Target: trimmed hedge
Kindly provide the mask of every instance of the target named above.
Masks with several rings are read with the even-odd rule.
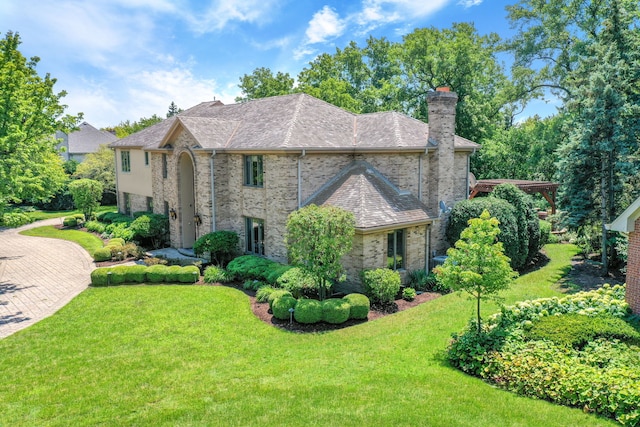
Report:
[[[275,300],[284,296],[292,296],[290,292],[282,289],[277,289],[270,293],[267,298],[267,301],[271,310],[273,307],[273,303]]]
[[[343,299],[332,298],[323,301],[322,304],[323,317],[321,318],[326,322],[332,324],[340,324],[345,322],[349,319],[351,306],[350,306],[349,302]]]
[[[103,247],[98,249],[94,251],[93,256],[93,257],[96,262],[109,261],[112,259],[112,254],[110,248],[106,247]]]
[[[181,266],[177,265],[173,265],[171,266],[167,266],[166,273],[164,280],[166,282],[179,282],[180,273],[181,269]]]
[[[290,295],[284,295],[275,299],[272,304],[271,307],[274,317],[281,320],[286,320],[290,319],[291,314],[289,310],[296,307],[297,300]]]
[[[362,272],[362,280],[365,292],[373,302],[382,303],[389,303],[394,301],[395,297],[398,293],[401,285],[401,278],[399,272],[384,268],[380,268],[373,270],[366,270]]]
[[[127,280],[127,272],[128,266],[116,266],[111,268],[111,284],[122,284],[126,282]]]
[[[199,280],[200,276],[200,269],[196,266],[193,265],[181,267],[181,269],[178,273],[178,281],[181,283],[195,283]]]
[[[370,308],[370,301],[367,295],[356,293],[346,295],[343,299],[347,301],[350,305],[350,312],[349,319],[367,319]]]
[[[299,299],[295,307],[294,318],[297,322],[305,324],[311,324],[320,322],[323,318],[323,305],[320,301],[312,299]]]
[[[165,265],[158,264],[158,265],[149,266],[147,269],[147,281],[154,283],[159,283],[164,282],[169,272],[168,271],[169,267]]]
[[[158,264],[153,266],[135,265],[118,266],[95,269],[91,274],[91,284],[94,286],[103,286],[127,283],[142,283],[146,282],[155,283],[161,283],[165,282],[174,283],[194,283],[199,277],[199,269],[195,266],[167,266]]]
[[[91,272],[91,285],[96,287],[101,286],[109,286],[109,278],[108,273],[110,270],[110,268],[97,268]]]
[[[125,245],[125,240],[122,238],[114,237],[116,238],[112,238],[107,242],[106,246],[121,246]]]
[[[146,275],[147,267],[143,265],[135,265],[131,266],[127,266],[125,272],[126,282],[131,283],[144,283],[146,280]]]

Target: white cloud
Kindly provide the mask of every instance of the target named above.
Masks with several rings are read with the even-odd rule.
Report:
[[[263,23],[269,21],[271,17],[279,6],[280,0],[216,0],[207,8],[203,11],[196,11],[182,12],[182,17],[187,21],[194,32],[201,34],[214,31],[220,31],[230,24],[234,22]]]
[[[421,0],[363,0],[362,5],[362,11],[355,15],[354,19],[361,27],[376,27],[382,25],[404,21],[412,20],[416,18],[422,18],[436,12],[446,6],[451,0],[433,0],[429,1]]]
[[[470,8],[470,7],[479,5],[484,1],[482,0],[459,0],[457,4],[460,5],[464,6],[466,8]]]
[[[343,34],[346,27],[345,23],[333,9],[328,6],[324,6],[323,9],[315,13],[312,18],[306,31],[307,43],[310,44],[321,43],[333,38],[338,37]]]

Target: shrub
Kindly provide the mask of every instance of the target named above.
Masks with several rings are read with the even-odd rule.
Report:
[[[166,273],[164,281],[167,282],[171,283],[175,283],[179,282],[180,275],[181,269],[182,267],[178,265],[170,265],[172,266],[167,266]]]
[[[425,270],[420,269],[418,270],[413,270],[408,273],[407,280],[407,285],[417,291],[422,291],[435,292],[443,294],[451,293],[451,289],[438,281],[436,275],[432,272],[427,273]]]
[[[300,299],[295,306],[294,317],[297,322],[305,324],[310,324],[317,323],[321,321],[323,317],[323,305],[320,301],[313,299]]]
[[[349,319],[350,311],[350,305],[347,300],[334,298],[323,300],[322,305],[322,319],[326,322],[332,324],[340,324],[345,322]]]
[[[12,212],[10,213],[5,213],[2,215],[0,215],[0,226],[4,226],[6,227],[13,228],[28,224],[32,222],[31,218],[26,214],[22,212]]]
[[[143,265],[134,265],[126,267],[126,283],[144,283],[146,280],[146,275],[147,267]]]
[[[125,244],[125,240],[121,238],[112,238],[107,242],[107,246],[111,245],[118,246],[122,246]]]
[[[166,259],[157,257],[148,257],[150,258],[145,258],[143,261],[146,266],[159,265],[167,265],[168,261]]]
[[[167,240],[169,231],[169,221],[167,216],[158,214],[148,213],[143,213],[132,222],[129,227],[131,229],[134,238],[142,242],[149,242],[154,249],[160,248]]]
[[[133,231],[129,227],[129,223],[125,222],[118,222],[107,225],[105,228],[105,233],[107,233],[110,238],[120,238],[125,241],[129,241],[133,240],[134,235]]]
[[[107,224],[118,223],[130,223],[134,220],[130,216],[122,214],[118,212],[113,211],[111,212],[104,212],[97,215],[98,220]]]
[[[373,270],[366,270],[362,272],[362,280],[366,295],[374,302],[383,304],[393,302],[400,289],[401,281],[400,274],[396,271],[380,268]]]
[[[598,338],[604,338],[610,340],[615,339],[632,344],[640,344],[640,333],[622,319],[609,316],[590,317],[573,313],[560,316],[546,316],[535,322],[525,336],[531,340],[548,340],[556,344],[581,349],[588,343]]]
[[[63,220],[63,226],[68,227],[77,227],[78,225],[78,220],[74,217],[65,217]]]
[[[274,317],[281,320],[286,320],[290,319],[291,314],[289,310],[296,307],[297,300],[290,295],[285,295],[275,299],[271,305],[272,312]]]
[[[192,265],[192,266],[183,266],[179,272],[178,281],[181,283],[195,283],[199,280],[200,276],[200,271],[197,266]]]
[[[260,287],[256,292],[256,301],[260,303],[264,303],[268,302],[268,299],[271,294],[278,289],[273,287],[274,286],[267,285]]]
[[[452,209],[446,231],[446,239],[453,247],[460,238],[461,231],[468,227],[468,220],[474,218],[479,218],[482,213],[485,209],[489,212],[491,216],[498,219],[500,232],[497,239],[504,244],[504,254],[510,258],[512,268],[517,270],[524,266],[526,258],[519,255],[520,251],[520,243],[518,237],[518,227],[515,208],[507,201],[493,197],[483,197],[460,201]]]
[[[108,272],[112,269],[108,268],[97,268],[91,272],[91,285],[96,287],[101,286],[105,286],[109,285],[109,279]]]
[[[208,266],[204,272],[204,283],[225,283],[229,281],[227,272],[223,268],[215,266]]]
[[[198,255],[202,255],[207,252],[209,253],[209,261],[215,263],[220,266],[225,266],[232,257],[238,252],[239,240],[237,233],[233,231],[228,231],[222,230],[206,234],[197,239],[193,246],[194,252]]]
[[[149,282],[156,283],[164,282],[166,277],[168,273],[168,267],[165,265],[158,264],[154,265],[148,267],[147,272],[147,279]]]
[[[402,298],[407,301],[413,301],[416,297],[417,295],[415,289],[411,288],[404,288],[402,292]]]
[[[249,279],[245,281],[244,282],[242,286],[244,290],[256,291],[262,287],[267,285],[263,282],[258,280],[253,280]]]
[[[350,307],[350,313],[349,318],[361,320],[362,319],[367,319],[370,308],[370,303],[369,298],[365,295],[357,293],[351,293],[342,298],[349,303]]]
[[[105,231],[106,227],[103,223],[96,221],[87,221],[85,224],[87,231],[95,233],[101,234]]]
[[[111,283],[114,284],[121,284],[126,282],[127,280],[127,266],[116,266],[111,268]]]
[[[320,285],[315,277],[308,271],[300,267],[296,267],[286,270],[277,280],[277,284],[278,286],[291,292],[294,297],[298,298],[304,295],[309,296],[317,294]]]
[[[112,222],[110,220],[106,220],[106,216],[107,217],[118,213],[115,211],[103,211],[98,213],[97,213],[95,217],[96,217],[96,221],[108,223]]]
[[[292,296],[290,292],[282,289],[277,289],[269,294],[267,298],[267,302],[269,303],[270,309],[272,309],[273,301],[278,298],[285,296]]]
[[[112,259],[111,249],[107,247],[103,247],[98,249],[94,251],[93,256],[93,258],[96,262],[109,261]]]
[[[240,280],[253,279],[264,280],[268,274],[269,271],[272,266],[277,263],[268,259],[254,255],[245,255],[233,259],[227,266],[227,271],[232,274],[236,278]]]
[[[541,247],[549,243],[551,243],[551,238],[552,224],[547,221],[543,220],[539,220],[540,238],[540,247]]]
[[[269,284],[276,284],[279,278],[285,273],[293,267],[289,265],[280,264],[278,263],[273,263],[268,269],[264,278]]]

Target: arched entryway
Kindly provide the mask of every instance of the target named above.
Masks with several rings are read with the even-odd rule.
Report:
[[[196,238],[196,226],[194,222],[195,212],[195,178],[193,161],[191,157],[188,153],[182,153],[179,160],[180,179],[179,190],[179,199],[181,214],[182,248],[192,248]]]

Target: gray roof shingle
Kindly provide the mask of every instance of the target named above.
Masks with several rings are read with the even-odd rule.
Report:
[[[409,192],[399,190],[371,165],[364,161],[355,161],[343,169],[339,174],[324,185],[303,204],[330,205],[339,207],[354,213],[356,221],[356,228],[362,231],[387,227],[392,228],[410,224],[416,224],[427,223],[436,218],[421,201]]]
[[[357,115],[306,94],[294,94],[258,99],[238,104],[224,105],[218,101],[206,102],[184,111],[180,114],[113,143],[111,147],[143,147],[147,149],[158,149],[169,143],[170,133],[180,126],[192,135],[202,149],[209,150],[249,151],[324,150],[419,150],[433,147],[428,141],[429,129],[428,124],[396,112],[385,112]],[[457,149],[475,149],[480,145],[456,136],[454,143]]]
[[[99,130],[85,121],[78,126],[79,130],[69,133],[68,138],[68,152],[71,154],[80,154],[93,153],[97,151],[100,145],[111,143],[118,138],[109,132]]]

